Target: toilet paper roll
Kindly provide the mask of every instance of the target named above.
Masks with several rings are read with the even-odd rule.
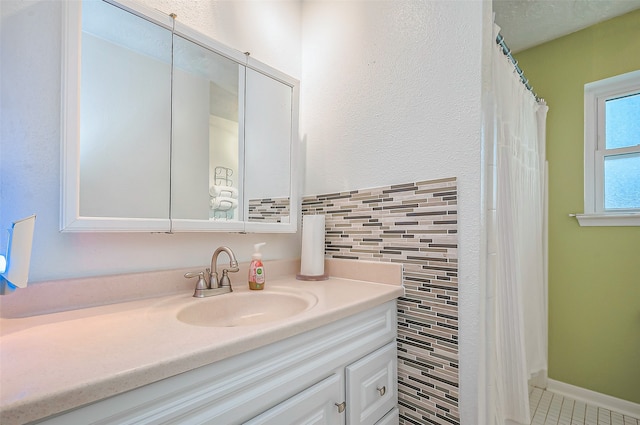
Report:
[[[320,276],[324,276],[325,219],[325,215],[304,215],[303,219],[302,237],[301,266],[300,275],[309,277]]]

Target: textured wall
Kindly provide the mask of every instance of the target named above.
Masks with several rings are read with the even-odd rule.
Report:
[[[482,350],[480,311],[481,274],[480,255],[481,214],[480,201],[482,54],[487,28],[482,25],[490,22],[490,2],[471,1],[305,1],[303,9],[303,57],[301,94],[303,150],[306,154],[304,195],[314,195],[456,176],[458,180],[460,320],[460,415],[463,423],[478,424],[478,364]]]
[[[584,147],[583,124],[583,102],[584,84],[640,68],[640,10],[517,54],[517,59],[540,96],[545,98],[550,107],[547,124],[547,153],[549,167],[549,378],[640,404],[640,319],[640,227],[580,227],[568,214],[583,211],[583,155]]]
[[[459,349],[458,278],[457,191],[455,178],[437,180],[305,197],[302,206],[302,214],[324,214],[326,231],[325,246],[326,257],[402,263],[405,295],[398,300],[398,394],[401,424],[411,425],[434,424],[459,424]]]
[[[252,57],[300,80],[301,70],[301,48],[300,44],[301,30],[301,2],[297,0],[258,1],[246,0],[135,0],[140,3],[165,13],[176,13],[178,20],[223,44],[242,52],[250,52]]]

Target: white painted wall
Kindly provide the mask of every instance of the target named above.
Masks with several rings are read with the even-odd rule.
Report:
[[[417,1],[304,1],[303,13],[301,107],[303,148],[306,152],[305,194],[309,195],[455,176],[459,183],[460,339],[461,391],[460,404],[462,424],[477,424],[477,390],[480,268],[481,188],[481,131],[482,47],[485,21],[490,18],[491,3],[479,1]]]
[[[176,13],[178,20],[226,45],[242,52],[250,52],[252,57],[300,80],[301,73],[300,48],[302,3],[297,0],[207,0],[194,1],[188,0],[135,0],[140,3],[167,13]]]
[[[253,244],[262,241],[268,242],[263,251],[265,259],[292,258],[299,255],[299,237],[295,235],[182,234],[63,234],[59,232],[60,186],[60,117],[61,19],[62,5],[61,1],[37,0],[26,2],[18,0],[1,0],[0,5],[1,24],[0,29],[1,126],[0,135],[0,249],[4,250],[7,244],[7,229],[12,221],[33,214],[37,214],[30,273],[30,282],[70,277],[89,276],[181,267],[200,267],[209,263],[213,251],[222,244],[232,247],[241,261],[250,260]],[[300,27],[301,4],[296,1],[272,2],[141,0],[143,4],[167,13],[175,11],[182,22],[240,51],[250,51],[255,58],[299,79],[301,70]]]

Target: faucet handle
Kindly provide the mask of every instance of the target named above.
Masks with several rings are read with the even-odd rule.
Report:
[[[232,291],[232,287],[230,279],[227,272],[232,271],[232,272],[235,270],[231,270],[223,269],[222,273],[222,277],[220,279],[219,286],[222,287],[229,287],[230,291]]]
[[[187,278],[204,277],[204,272],[202,271],[200,272],[188,272],[184,274],[184,277]]]
[[[198,277],[198,281],[195,288],[196,294],[198,294],[198,292],[202,290],[207,289],[207,285],[204,275],[205,277],[205,272],[201,271],[199,272],[189,272],[185,273],[184,277],[187,278],[193,278]],[[193,295],[196,296],[198,295]]]

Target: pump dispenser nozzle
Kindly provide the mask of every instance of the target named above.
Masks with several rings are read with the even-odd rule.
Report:
[[[263,242],[264,243],[260,243],[254,244],[254,252],[252,256],[252,259],[261,259],[262,257],[262,253],[261,255],[260,248],[265,245],[267,244]]]

